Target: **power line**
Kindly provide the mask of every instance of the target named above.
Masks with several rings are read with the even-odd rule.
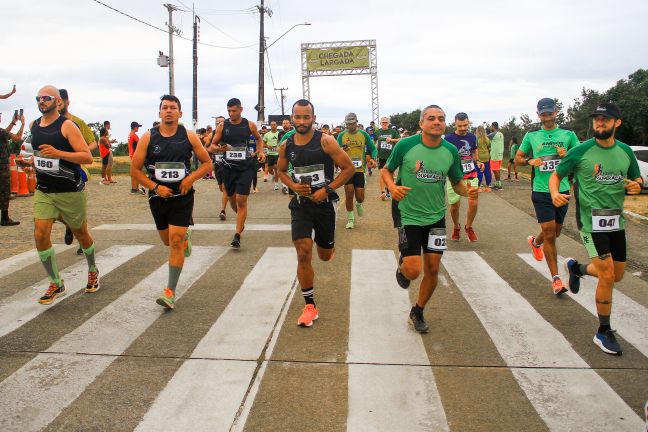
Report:
[[[266,55],[267,61],[268,71],[270,76],[274,91],[275,98],[277,102],[278,105],[280,105],[276,90],[276,86],[274,80],[271,68],[269,56],[267,48],[265,49],[264,50]],[[265,47],[265,40],[264,42],[264,49]]]
[[[218,31],[222,34],[234,41],[242,45],[243,45],[243,43],[219,28],[206,19],[201,15],[201,22],[205,22],[206,23]],[[176,0],[188,9],[190,7],[180,0]],[[190,9],[188,12],[192,12]]]
[[[164,29],[156,26],[126,13],[111,6],[98,0],[91,0],[96,3],[116,12],[138,22],[147,26],[165,33],[168,33],[168,29]],[[198,42],[199,44],[215,48],[224,49],[243,49],[253,47],[255,46],[255,44],[240,46],[239,47],[223,46],[202,42]],[[192,41],[192,39],[179,35],[175,35],[175,37],[189,41]]]

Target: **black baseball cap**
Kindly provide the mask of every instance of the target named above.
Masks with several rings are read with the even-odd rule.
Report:
[[[66,89],[59,89],[59,91],[61,99],[66,100],[70,99],[69,98],[68,93]]]
[[[549,98],[543,98],[537,102],[537,114],[551,113],[555,111],[556,107],[555,101],[553,99]]]
[[[131,129],[135,128],[136,127],[142,127],[142,125],[137,122],[133,121],[130,125]]]
[[[602,117],[618,119],[622,116],[620,110],[615,104],[611,103],[604,103],[597,105],[594,111],[590,116],[591,117],[604,116]]]

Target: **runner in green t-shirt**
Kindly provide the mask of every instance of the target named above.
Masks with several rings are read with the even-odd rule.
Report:
[[[564,263],[570,277],[569,284],[571,292],[578,293],[580,286],[580,276],[589,275],[599,278],[595,295],[597,312],[600,325],[592,341],[606,353],[619,355],[623,352],[610,327],[613,284],[620,281],[624,274],[626,258],[626,241],[623,208],[625,194],[637,195],[642,191],[642,180],[635,155],[628,146],[614,138],[615,131],[621,124],[619,109],[614,104],[605,103],[598,106],[592,114],[594,137],[569,152],[551,176],[549,186],[554,206],[566,206],[571,195],[560,192],[559,182],[569,175],[574,174],[574,194],[577,206],[576,219],[583,243],[591,259],[591,265],[580,264],[572,258],[567,258]]]
[[[495,183],[493,187],[494,190],[501,190],[503,189],[501,181],[501,171],[504,149],[504,137],[501,131],[500,131],[498,122],[491,122],[491,129],[493,132],[489,135],[490,141],[490,166],[495,178]]]
[[[401,138],[397,130],[392,128],[389,126],[390,120],[388,117],[382,117],[380,121],[380,128],[375,130],[375,143],[378,150],[378,168],[381,169],[386,165],[386,162],[390,155],[395,145]],[[390,198],[389,193],[385,187],[385,184],[381,176],[379,180],[381,194],[380,194],[379,198],[384,201]]]
[[[514,174],[514,181],[519,181],[517,167],[514,161],[515,155],[519,148],[518,137],[511,137],[510,145],[509,158],[507,169],[508,173],[507,180],[512,182],[511,175],[511,168],[513,168]]]
[[[274,190],[279,190],[277,172],[276,168],[278,157],[278,149],[279,133],[276,122],[272,121],[270,124],[271,130],[265,133],[263,137],[267,154],[266,166],[269,172],[273,177],[273,186]]]
[[[348,220],[346,226],[347,229],[353,229],[355,225],[353,206],[354,196],[356,201],[356,208],[358,216],[362,217],[364,213],[363,202],[365,197],[364,192],[366,177],[366,167],[376,167],[375,157],[377,152],[372,139],[364,130],[358,128],[358,120],[356,114],[350,113],[345,116],[346,129],[337,136],[337,143],[347,152],[355,167],[355,174],[345,185],[345,204],[348,215]]]
[[[555,295],[560,295],[568,291],[558,275],[556,240],[560,235],[567,210],[567,206],[557,208],[552,202],[548,187],[549,178],[568,151],[578,145],[579,141],[574,132],[559,128],[556,123],[556,118],[558,111],[554,100],[550,98],[542,98],[537,105],[537,113],[542,123],[542,129],[526,134],[515,157],[515,163],[519,165],[532,165],[532,194],[531,198],[534,206],[537,220],[541,228],[541,232],[536,236],[531,235],[527,237],[527,241],[531,248],[535,259],[541,261],[545,256],[547,265],[553,278],[552,288]],[[560,192],[569,193],[569,184],[566,178],[560,183]]]
[[[431,105],[422,110],[419,123],[422,133],[402,139],[395,147],[385,166],[381,171],[381,175],[398,206],[396,216],[402,220],[394,222],[399,228],[399,263],[396,273],[396,279],[401,288],[408,288],[411,280],[418,278],[423,266],[424,277],[421,282],[417,301],[410,311],[409,317],[416,331],[424,333],[429,330],[422,312],[436,287],[442,253],[446,248],[445,218],[446,208],[446,181],[450,181],[456,193],[477,200],[479,190],[463,183],[463,175],[458,148],[441,138],[446,126],[444,111],[436,105]],[[399,170],[397,183],[394,180],[394,171]],[[424,259],[419,259],[422,250]]]

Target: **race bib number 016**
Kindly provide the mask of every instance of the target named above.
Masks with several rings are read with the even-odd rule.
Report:
[[[162,182],[178,182],[185,178],[186,172],[184,163],[180,162],[157,162],[155,165],[155,175],[156,179]]]
[[[301,167],[294,167],[294,176],[298,182],[301,182],[302,178],[310,177],[311,181],[310,183],[312,187],[319,187],[325,184],[325,180],[324,164],[317,164],[313,165]]]
[[[434,251],[443,251],[447,249],[447,245],[446,232],[445,228],[434,228],[429,231],[428,242],[427,249]]]
[[[246,155],[247,149],[244,147],[234,147],[230,150],[226,150],[226,159],[228,160],[237,161],[241,161],[246,159]]]
[[[620,230],[620,219],[622,211],[621,209],[592,209],[592,232],[611,232]]]

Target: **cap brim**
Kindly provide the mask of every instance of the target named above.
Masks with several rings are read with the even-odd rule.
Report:
[[[609,113],[593,113],[588,116],[591,118],[597,117],[599,116],[607,118],[616,118],[615,116]]]
[[[348,125],[356,124],[358,123],[357,119],[356,121],[345,121],[345,124]]]
[[[552,113],[555,112],[555,108],[543,108],[538,111],[538,114]]]

